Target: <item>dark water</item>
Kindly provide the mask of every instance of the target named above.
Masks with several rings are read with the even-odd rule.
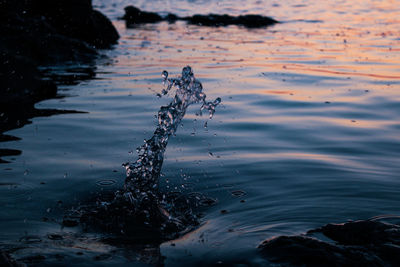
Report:
[[[21,150],[21,156],[5,157],[10,163],[0,165],[0,247],[17,248],[13,254],[16,259],[39,254],[47,259],[34,261],[40,265],[70,262],[91,265],[163,263],[167,265],[229,262],[253,264],[267,264],[256,253],[255,247],[264,239],[283,234],[297,234],[330,222],[343,222],[349,219],[363,219],[382,214],[398,214],[400,202],[400,40],[399,1],[328,1],[316,3],[309,1],[247,1],[245,5],[240,1],[108,1],[96,0],[95,5],[113,19],[122,37],[115,50],[102,52],[107,56],[97,61],[96,78],[71,86],[63,86],[60,92],[68,97],[41,102],[35,107],[84,111],[89,113],[62,115],[33,119],[33,124],[6,133],[19,137],[19,141],[0,143],[0,147]],[[113,246],[99,241],[103,234],[82,233],[79,227],[63,229],[60,225],[66,210],[83,202],[96,192],[119,189],[124,183],[125,171],[120,164],[137,159],[136,148],[152,135],[157,123],[156,115],[160,107],[170,102],[170,97],[159,98],[155,95],[162,90],[161,70],[168,70],[171,77],[177,76],[185,65],[191,65],[210,99],[222,98],[213,119],[196,116],[199,106],[193,105],[189,107],[174,137],[170,139],[165,154],[160,189],[172,191],[197,192],[218,199],[218,203],[204,211],[200,229],[179,239],[158,246],[140,247]],[[264,29],[249,30],[238,27],[212,28],[163,23],[126,29],[123,22],[115,19],[123,13],[123,6],[132,3],[145,10],[173,12],[182,15],[211,12],[236,14],[255,13],[271,16],[283,23]],[[55,240],[54,234],[62,235],[63,240]]]

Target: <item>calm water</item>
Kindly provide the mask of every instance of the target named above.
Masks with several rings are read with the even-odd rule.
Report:
[[[37,104],[38,108],[70,109],[88,112],[33,119],[32,124],[6,133],[23,139],[19,141],[0,143],[0,147],[23,150],[22,156],[4,158],[12,162],[0,165],[0,247],[25,247],[13,253],[16,259],[39,253],[47,258],[38,265],[70,262],[83,265],[138,264],[162,262],[167,265],[227,262],[246,263],[254,265],[267,263],[256,255],[256,246],[264,239],[283,234],[298,234],[327,223],[367,218],[383,214],[399,214],[400,196],[400,1],[382,1],[366,0],[313,2],[304,0],[266,1],[206,1],[149,1],[95,0],[95,5],[112,19],[121,35],[120,44],[97,61],[96,78],[73,86],[61,86],[60,92],[65,98],[45,101]],[[202,225],[198,230],[180,239],[155,247],[139,248],[110,246],[97,241],[101,234],[82,234],[79,228],[62,228],[59,224],[66,210],[88,199],[91,194],[105,190],[114,190],[123,185],[125,174],[122,163],[136,160],[136,148],[152,135],[157,123],[155,116],[160,106],[170,103],[170,97],[159,98],[155,95],[162,90],[161,72],[165,69],[173,76],[177,76],[185,65],[192,66],[209,99],[222,98],[213,119],[196,116],[199,106],[190,106],[175,136],[169,142],[163,167],[162,190],[196,192],[218,199],[218,203],[203,212]],[[173,12],[182,15],[211,12],[236,14],[257,13],[272,17],[282,22],[266,29],[246,29],[234,26],[214,28],[162,23],[126,29],[123,21],[116,20],[123,12],[123,7],[132,3],[145,10]],[[62,235],[64,240],[56,240],[52,234]]]

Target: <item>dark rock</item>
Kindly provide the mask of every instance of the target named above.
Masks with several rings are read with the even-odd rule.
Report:
[[[212,26],[216,27],[221,26],[236,25],[243,26],[249,28],[257,28],[269,26],[273,24],[278,23],[277,21],[271,18],[259,15],[243,15],[235,17],[236,16],[231,16],[226,14],[222,15],[215,14],[201,15],[196,14],[196,15],[189,17],[182,18],[188,22],[188,23],[193,24],[205,26]]]
[[[294,236],[282,236],[269,240],[264,241],[259,247],[261,253],[273,262],[286,263],[290,265],[313,266],[400,266],[400,236],[399,232],[400,226],[371,220],[350,222],[343,224],[329,224],[320,228],[308,231],[306,235]],[[322,234],[332,241],[322,241],[310,236],[314,234]]]
[[[166,206],[159,201],[161,196],[157,196],[149,194],[139,202],[137,201],[132,202],[124,198],[119,194],[103,192],[97,196],[95,201],[91,200],[86,202],[80,209],[72,211],[73,215],[77,214],[80,218],[80,222],[84,230],[89,231],[99,231],[111,234],[103,241],[109,244],[116,245],[149,244],[159,244],[165,241],[175,239],[196,228],[199,224],[199,218],[200,214],[196,213],[193,209],[198,206],[199,198],[183,195],[177,192],[164,192]]]
[[[88,33],[92,33],[81,37],[82,39],[92,44],[98,48],[109,48],[111,44],[116,44],[118,39],[119,39],[119,35],[117,31],[108,18],[100,12],[93,9],[91,18],[89,22]]]
[[[3,132],[15,128],[21,127],[30,121],[28,120],[38,114],[38,110],[34,109],[34,104],[39,101],[55,97],[58,92],[53,77],[45,77],[38,67],[50,64],[63,64],[67,62],[72,62],[88,64],[94,61],[97,56],[96,48],[108,48],[117,42],[119,35],[110,21],[101,13],[93,9],[91,0],[0,0],[0,140]],[[0,160],[0,164],[6,161]]]
[[[392,243],[400,246],[400,226],[392,224],[389,224],[377,221],[363,220],[365,221],[358,221],[350,222],[343,224],[328,224],[320,228],[313,230],[309,231],[309,233],[321,232],[326,236],[335,241],[341,244],[346,245],[377,245],[387,243]]]
[[[100,230],[103,232],[118,234],[118,242],[134,243],[149,242],[154,243],[169,239],[174,239],[169,235],[172,234],[175,238],[175,234],[181,231],[180,227],[181,223],[177,224],[169,220],[167,215],[158,204],[158,201],[154,199],[149,199],[143,203],[140,207],[134,206],[133,204],[122,199],[110,202],[109,206],[95,206],[81,211],[80,222],[84,225],[86,230]],[[108,242],[113,242],[109,240]]]
[[[267,256],[273,262],[284,262],[296,265],[307,266],[383,266],[383,262],[377,257],[361,250],[357,249],[347,248],[347,249],[318,240],[317,239],[305,236],[281,236],[271,240],[265,241],[259,246],[263,254]]]
[[[98,11],[93,10],[91,0],[27,0],[23,1],[3,0],[4,12],[3,20],[8,24],[13,24],[17,20],[25,21],[25,27],[30,22],[39,20],[43,21],[54,30],[50,33],[56,33],[63,36],[84,41],[99,48],[104,48],[116,43],[119,37],[118,33],[109,20]]]
[[[56,93],[55,85],[47,81],[43,81],[41,73],[37,70],[37,66],[49,63],[62,63],[66,61],[89,62],[98,54],[94,48],[105,48],[116,43],[119,37],[117,31],[106,17],[92,8],[91,0],[27,0],[23,1],[7,0],[1,0],[0,5],[0,78],[1,83],[0,92],[0,106],[4,111],[9,105],[32,103],[48,98],[54,97]]]
[[[17,104],[21,106],[25,105],[29,103],[34,103],[47,98],[56,97],[56,87],[52,82],[43,80],[41,79],[41,75],[37,69],[33,61],[21,56],[12,56],[4,53],[0,55],[0,96],[1,94],[0,103],[0,112],[11,108]]]
[[[125,20],[128,25],[132,24],[149,23],[154,23],[162,21],[163,19],[161,16],[156,13],[152,12],[148,12],[142,11],[139,9],[133,6],[128,6],[124,8],[125,12],[125,15],[121,18]]]
[[[121,18],[126,21],[127,27],[133,26],[137,24],[146,23],[156,23],[162,21],[168,21],[170,24],[178,20],[182,20],[186,21],[191,24],[206,26],[211,26],[216,27],[221,26],[236,25],[243,26],[249,28],[257,28],[269,26],[279,22],[271,18],[259,15],[252,14],[239,16],[231,16],[226,14],[222,15],[215,14],[201,15],[197,14],[192,16],[186,17],[180,17],[174,14],[169,13],[167,16],[163,17],[156,13],[143,11],[136,7],[132,6],[126,6],[125,9],[125,15]]]
[[[170,23],[173,23],[180,19],[177,15],[170,13],[168,13],[168,14],[164,19]]]

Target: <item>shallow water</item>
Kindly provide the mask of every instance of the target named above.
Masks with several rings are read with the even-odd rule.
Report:
[[[43,101],[35,107],[75,110],[89,112],[32,119],[32,124],[6,133],[19,137],[19,141],[0,143],[0,148],[20,149],[23,155],[4,158],[12,162],[0,165],[0,247],[28,246],[13,253],[17,259],[38,253],[46,256],[46,260],[36,262],[43,265],[69,262],[84,265],[117,263],[121,264],[162,262],[167,265],[227,262],[258,264],[267,263],[256,255],[256,246],[264,239],[283,234],[297,234],[327,223],[367,218],[382,214],[398,214],[400,185],[400,1],[326,1],[316,4],[310,1],[247,1],[245,7],[241,1],[149,1],[95,0],[95,5],[112,19],[121,35],[120,44],[111,51],[102,51],[106,56],[98,60],[95,79],[59,88],[66,98]],[[120,188],[125,180],[125,171],[120,164],[137,159],[136,148],[152,135],[157,123],[156,115],[159,107],[170,102],[169,97],[159,98],[155,95],[162,90],[161,72],[165,69],[173,76],[177,76],[185,65],[192,66],[209,99],[222,98],[213,119],[196,116],[199,106],[190,106],[175,136],[170,139],[163,164],[161,190],[191,192],[198,192],[217,199],[217,204],[203,211],[202,226],[196,231],[180,239],[151,248],[115,247],[98,242],[99,234],[82,234],[78,228],[62,228],[59,224],[66,210],[88,199],[92,193]],[[173,12],[182,15],[211,12],[237,14],[255,13],[273,17],[282,23],[263,29],[246,29],[234,26],[217,28],[165,23],[141,25],[134,29],[126,29],[123,21],[116,20],[123,12],[123,7],[132,3],[145,10]],[[64,236],[62,241],[49,239],[47,235],[56,233]]]

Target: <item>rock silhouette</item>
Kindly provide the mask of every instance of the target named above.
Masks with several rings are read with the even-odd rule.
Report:
[[[40,74],[36,68],[38,65],[60,63],[67,61],[89,61],[97,54],[95,48],[107,48],[116,43],[119,37],[118,33],[109,20],[99,12],[93,9],[90,0],[61,0],[57,1],[43,0],[31,0],[23,1],[3,0],[0,4],[0,54],[1,60],[0,73],[1,85],[0,92],[2,96],[0,102],[3,110],[6,104],[21,102],[35,102],[46,96],[50,97],[54,96],[54,86],[47,82],[43,83],[40,78]]]
[[[271,18],[259,15],[252,15],[254,14],[237,16],[237,17],[224,14],[225,15],[211,14],[206,15],[196,15],[189,17],[182,18],[189,23],[193,24],[205,26],[221,26],[236,25],[243,26],[249,28],[257,28],[269,26],[273,24],[278,23],[277,21]]]
[[[399,225],[370,220],[356,221],[343,224],[329,224],[317,229],[308,231],[306,235],[290,236],[281,236],[262,242],[259,247],[261,253],[265,256],[272,262],[277,262],[284,265],[315,266],[400,266],[400,227]],[[313,236],[322,235],[330,241],[323,241]]]
[[[171,23],[180,20],[187,21],[187,23],[196,25],[217,27],[221,26],[236,25],[243,26],[249,28],[259,28],[269,26],[279,22],[271,18],[259,15],[250,14],[248,15],[235,16],[214,14],[203,15],[197,14],[192,16],[184,17],[180,17],[174,14],[169,13],[168,15],[163,17],[156,13],[143,11],[136,7],[132,6],[126,6],[125,9],[125,15],[121,18],[125,20],[128,27],[131,27],[137,24],[146,23],[155,23],[163,21],[167,21]]]
[[[112,24],[104,15],[93,9],[91,0],[27,0],[23,1],[1,0],[0,4],[0,138],[4,131],[23,126],[32,117],[35,110],[33,106],[36,102],[57,96],[57,86],[51,78],[43,79],[43,74],[37,67],[49,64],[63,64],[67,62],[91,63],[97,56],[96,48],[109,48],[118,41],[119,36]],[[7,155],[7,151],[3,151],[2,155]]]

